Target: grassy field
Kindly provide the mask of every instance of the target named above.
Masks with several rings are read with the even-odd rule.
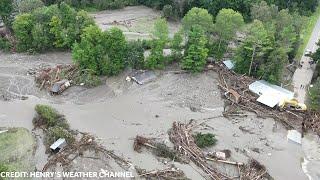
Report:
[[[0,164],[3,164],[8,167],[10,171],[33,171],[34,169],[33,157],[33,153],[35,142],[35,140],[31,133],[26,129],[22,128],[11,128],[6,132],[0,133]]]
[[[304,27],[302,31],[301,36],[302,41],[297,52],[295,59],[300,60],[302,56],[310,38],[313,31],[314,26],[315,26],[320,15],[320,5],[315,12],[315,13],[311,14],[313,15],[307,18],[307,22]]]

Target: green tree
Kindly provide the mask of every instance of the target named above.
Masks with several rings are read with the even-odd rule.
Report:
[[[183,49],[182,45],[183,39],[182,32],[181,30],[175,33],[173,38],[171,42],[171,47],[173,54],[173,58],[176,60],[180,60],[182,57],[182,47]]]
[[[59,7],[59,12],[57,15],[52,17],[50,24],[51,28],[50,32],[55,35],[55,47],[60,48],[67,49],[72,46],[72,45],[76,40],[76,39],[79,34],[79,29],[75,29],[76,16],[77,12],[75,10],[65,3],[61,3]]]
[[[123,33],[120,29],[116,28],[113,28],[108,31],[103,32],[107,38],[106,44],[107,54],[105,58],[106,58],[106,65],[104,68],[104,72],[108,75],[116,75],[120,73],[125,67],[125,61],[127,53],[127,43],[125,37]]]
[[[163,50],[164,44],[162,41],[158,40],[154,40],[152,43],[151,52],[149,56],[146,61],[146,67],[150,69],[163,69],[165,66],[165,58],[163,54]]]
[[[81,40],[79,43],[75,43],[75,44],[72,50],[72,55],[74,62],[78,64],[81,69],[86,70],[84,69],[89,69],[95,72],[96,74],[100,75],[107,74],[104,70],[104,65],[105,67],[107,63],[106,60],[104,56],[106,56],[106,51],[105,44],[107,40],[105,34],[101,31],[99,27],[95,26],[90,26],[86,28],[85,27],[84,32],[81,36]]]
[[[0,3],[0,17],[6,26],[10,28],[12,23],[12,18],[11,18],[13,10],[13,0],[1,0]]]
[[[51,48],[52,47],[50,39],[45,31],[45,29],[43,25],[39,23],[38,23],[33,26],[31,33],[33,41],[32,42],[33,49],[38,52],[42,52],[46,50]]]
[[[32,45],[33,44],[32,31],[34,24],[34,22],[31,14],[22,14],[17,16],[13,24],[13,28],[15,35],[16,40],[17,38],[17,50],[20,51],[26,51],[33,48]]]
[[[82,70],[90,70],[94,72],[98,75],[115,75],[119,73],[125,66],[125,60],[127,56],[127,50],[126,52],[127,45],[122,31],[116,28],[113,28],[109,31],[102,32],[99,27],[95,26],[90,26],[86,28],[85,27],[84,32],[81,36],[81,41],[75,44],[72,51],[72,55],[75,62],[79,65]]]
[[[266,53],[266,51],[270,51],[272,48],[272,39],[265,28],[262,22],[258,20],[255,20],[251,25],[245,41],[238,49],[235,57],[236,63],[236,65],[235,70],[238,72],[243,74],[246,73],[250,76],[252,72],[252,68],[253,69],[257,70],[259,65],[260,65],[263,60],[263,58]]]
[[[198,8],[194,7],[186,14],[182,20],[182,24],[185,31],[185,32],[189,32],[187,31],[191,30],[192,26],[199,25],[206,33],[211,32],[212,32],[213,24],[213,19],[212,15],[210,15],[206,9]]]
[[[168,41],[168,37],[169,33],[168,25],[166,20],[162,18],[160,18],[155,21],[153,34],[155,38],[165,43]]]
[[[286,49],[282,47],[277,47],[271,52],[269,56],[263,64],[259,66],[258,75],[258,76],[263,78],[271,83],[276,84],[280,84],[282,79],[283,72],[284,66],[288,61],[288,56],[286,52]]]
[[[65,3],[61,3],[60,6],[54,5],[47,7],[41,7],[36,9],[29,13],[22,14],[17,16],[13,24],[13,30],[17,40],[17,47],[18,51],[35,51],[42,52],[54,48],[66,49],[70,49],[74,43],[79,41],[84,28],[90,25],[93,25],[94,23],[93,19],[84,11],[76,11]]]
[[[298,17],[294,17],[290,14],[288,10],[281,10],[275,20],[276,20],[276,26],[275,35],[279,45],[280,46],[285,48],[286,52],[289,52],[293,50],[293,46],[298,40],[300,31],[300,27],[295,27],[295,23],[297,20],[298,22],[300,18]]]
[[[44,6],[44,3],[40,0],[20,0],[22,1],[18,2],[17,7],[18,5],[18,12],[21,13],[30,13],[34,10],[36,9]]]
[[[144,56],[144,50],[143,46],[142,41],[138,40],[136,41],[132,41],[128,42],[128,46],[127,51],[128,52],[127,57],[127,62],[129,65],[131,67],[135,69],[142,69],[145,67]]]
[[[173,7],[169,4],[168,4],[164,6],[162,10],[163,17],[167,19],[172,18],[173,18]]]
[[[244,25],[244,21],[242,15],[239,13],[231,9],[224,9],[220,10],[216,18],[216,22],[214,26],[214,30],[215,32],[218,36],[219,37],[217,49],[214,50],[214,52],[218,52],[221,54],[216,57],[222,57],[225,52],[228,42],[233,39],[235,35],[237,30],[238,30]],[[223,48],[220,47],[223,46]]]
[[[260,2],[254,3],[251,8],[251,15],[252,19],[260,20],[261,22],[266,23],[272,22],[275,17],[276,19],[276,17],[278,13],[278,8],[276,5],[272,4],[269,6],[266,1],[262,1]]]
[[[320,58],[320,48],[319,48],[315,51],[317,52],[312,53],[311,56],[311,57],[315,63],[319,62]],[[317,43],[318,47],[320,45],[320,41],[318,41]]]
[[[192,27],[188,34],[188,41],[184,59],[183,58],[182,65],[182,69],[184,69],[193,72],[199,72],[203,71],[204,68],[206,63],[206,59],[208,55],[208,50],[206,47],[207,42],[206,38],[205,33],[201,26],[197,25],[196,26],[192,26]]]
[[[320,78],[318,78],[313,85],[313,87],[310,87],[309,92],[309,103],[310,109],[318,111],[320,111]]]

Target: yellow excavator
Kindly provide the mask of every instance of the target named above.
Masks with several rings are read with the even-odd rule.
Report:
[[[284,109],[290,108],[299,111],[305,111],[307,110],[307,106],[305,104],[301,103],[296,99],[290,99],[292,100],[286,99],[282,99],[279,103],[278,105],[281,111],[282,110],[286,110]]]

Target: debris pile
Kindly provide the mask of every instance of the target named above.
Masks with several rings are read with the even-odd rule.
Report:
[[[254,160],[250,160],[247,165],[243,163],[226,160],[231,157],[231,151],[227,149],[221,151],[213,152],[205,152],[200,149],[195,142],[194,136],[192,134],[192,130],[200,124],[194,121],[195,120],[190,120],[190,122],[186,124],[179,122],[174,122],[172,127],[168,132],[170,141],[174,144],[174,150],[172,150],[166,146],[167,149],[178,157],[177,154],[183,159],[185,159],[184,163],[188,163],[192,162],[205,172],[204,178],[209,179],[219,180],[224,179],[231,179],[240,177],[240,179],[253,179],[257,180],[266,179],[271,179],[265,167]],[[146,147],[153,150],[157,150],[159,147],[154,139],[142,137],[143,136],[136,136],[134,143],[134,150],[138,152],[142,152],[142,147]],[[238,176],[232,178],[226,173],[216,168],[219,163],[227,164],[235,167],[238,171]],[[147,172],[142,173],[137,170],[137,171],[141,176],[144,174],[149,175],[154,178],[163,178],[162,173],[166,175],[165,177],[170,177],[170,173],[172,173],[169,168],[164,170]],[[144,176],[148,178],[150,176]],[[199,123],[202,124],[203,122]]]
[[[35,74],[35,80],[38,85],[39,85],[41,91],[44,88],[51,92],[53,94],[59,94],[63,92],[66,89],[71,86],[71,82],[74,80],[78,73],[78,67],[75,65],[57,65],[57,66],[53,68],[49,67],[48,68],[44,68],[35,73],[33,72],[35,71],[30,71],[29,74]]]
[[[304,118],[303,125],[302,123],[303,129],[303,131],[308,131],[306,130],[310,129],[318,135],[320,136],[320,112],[316,112],[312,111],[313,112],[307,112],[307,113]]]
[[[143,137],[141,136],[136,136],[133,147],[135,151],[139,152],[140,154],[142,151],[142,147],[144,146],[150,149],[150,148],[152,149],[152,153],[159,157],[168,158],[175,161],[183,163],[188,163],[188,160],[180,155],[180,154],[171,148],[166,145],[162,143],[156,142],[152,139]]]
[[[304,127],[304,130],[311,130],[315,132],[320,136],[320,113],[312,112],[291,111],[291,110],[280,111],[277,109],[273,109],[266,106],[256,101],[258,97],[254,94],[249,91],[249,84],[253,83],[256,79],[243,75],[239,75],[229,70],[222,65],[215,64],[212,69],[219,73],[219,86],[224,93],[223,94],[229,101],[225,108],[224,116],[226,117],[242,115],[241,112],[239,115],[239,109],[243,110],[253,112],[259,117],[264,118],[270,117],[281,122],[289,129],[293,129],[300,130]]]
[[[67,166],[74,160],[78,157],[83,155],[85,151],[89,151],[87,150],[93,151],[97,153],[99,152],[103,154],[108,158],[110,158],[114,159],[116,163],[120,166],[125,169],[129,169],[131,165],[129,162],[118,156],[112,151],[106,150],[103,146],[96,142],[94,137],[88,134],[84,133],[82,133],[83,136],[78,140],[73,143],[68,145],[62,149],[50,159],[48,161],[44,167],[43,166],[42,172],[48,171],[47,170],[51,167],[55,167],[58,163],[64,166],[62,167]]]
[[[266,180],[271,179],[271,178],[266,169],[266,168],[257,161],[253,159],[251,159],[247,165],[243,166],[240,169],[240,179],[257,180]]]
[[[183,171],[177,168],[173,165],[170,166],[164,169],[160,170],[147,171],[143,169],[140,169],[136,167],[136,170],[140,177],[143,177],[147,179],[151,179],[158,180],[156,179],[170,180],[174,179],[181,180],[186,180],[188,179],[185,175]]]
[[[211,179],[229,179],[229,177],[221,173],[206,161],[206,159],[205,155],[201,149],[197,146],[191,133],[192,127],[193,127],[191,123],[187,124],[185,124],[178,122],[174,122],[172,128],[169,132],[170,141],[174,144],[174,149],[187,157],[204,171],[210,178]]]

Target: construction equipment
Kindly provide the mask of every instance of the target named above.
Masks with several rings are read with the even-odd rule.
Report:
[[[305,104],[301,103],[299,103],[299,101],[295,99],[290,99],[292,100],[286,99],[285,98],[281,100],[278,105],[281,111],[282,110],[289,108],[294,108],[294,110],[302,111],[306,111],[307,110],[307,106]]]

